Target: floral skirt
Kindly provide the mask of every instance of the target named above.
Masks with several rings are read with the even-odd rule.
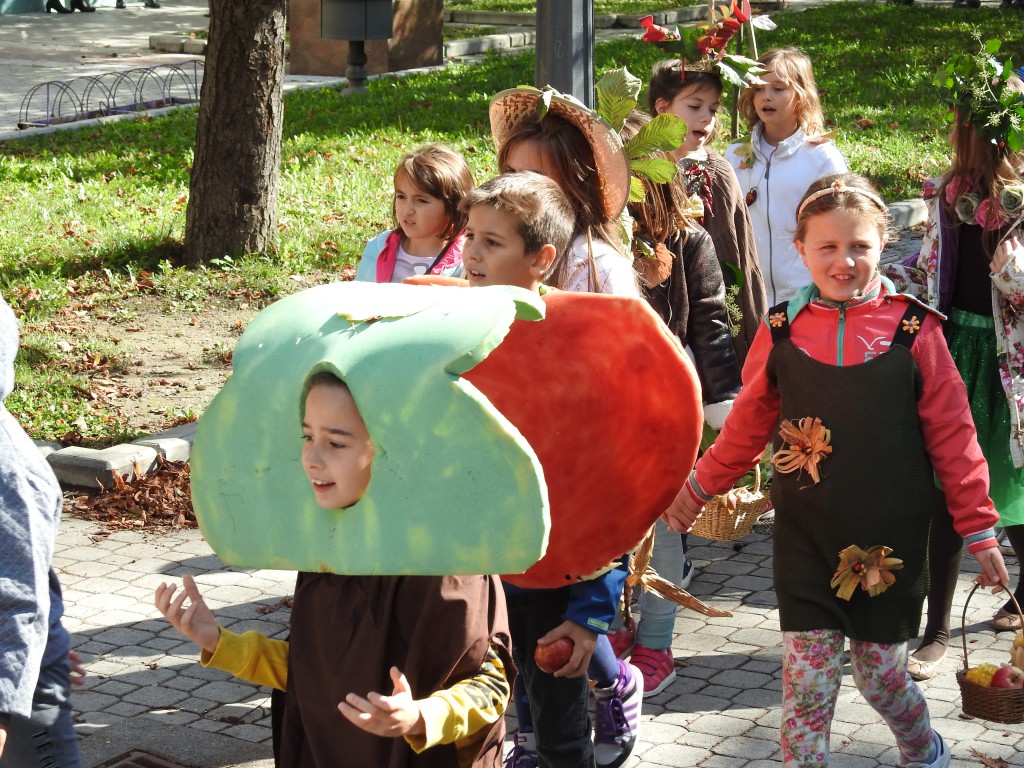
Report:
[[[990,479],[990,494],[1004,526],[1024,524],[1024,470],[1014,467],[1009,447],[1011,422],[1008,406],[1000,379],[995,340],[993,318],[953,308],[950,313],[946,334],[952,357],[966,385],[971,412],[978,434],[980,446],[989,465]]]

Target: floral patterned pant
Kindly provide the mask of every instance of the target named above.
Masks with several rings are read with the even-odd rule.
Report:
[[[844,636],[840,630],[825,629],[805,632],[783,632],[783,715],[781,729],[781,742],[784,766],[789,768],[825,767],[828,763],[830,730],[842,677]],[[935,758],[927,703],[922,692],[907,672],[908,645],[869,643],[850,639],[850,651],[853,679],[864,698],[883,718],[894,734],[904,762],[930,763]]]

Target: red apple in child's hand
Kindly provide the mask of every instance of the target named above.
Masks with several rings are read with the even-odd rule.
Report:
[[[548,644],[538,644],[535,648],[534,658],[539,669],[547,673],[553,673],[560,669],[568,663],[574,650],[574,643],[569,637],[561,637]]]
[[[999,668],[994,674],[990,683],[991,687],[1019,689],[1024,688],[1024,671],[1016,666],[1006,665]]]

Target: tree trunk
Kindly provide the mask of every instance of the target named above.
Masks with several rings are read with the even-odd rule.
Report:
[[[209,39],[198,114],[195,153],[186,218],[184,253],[186,261],[193,265],[225,256],[264,252],[272,247],[276,230],[280,172],[283,103],[282,92],[285,64],[285,20],[287,0],[211,0]]]

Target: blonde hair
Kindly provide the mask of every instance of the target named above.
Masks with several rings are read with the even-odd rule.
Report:
[[[796,47],[774,48],[761,55],[758,59],[765,69],[790,85],[796,94],[796,116],[798,125],[810,139],[824,134],[824,117],[813,72],[812,62],[806,53]],[[754,104],[755,95],[762,86],[755,85],[742,91],[738,101],[738,109],[751,129],[760,122]]]

